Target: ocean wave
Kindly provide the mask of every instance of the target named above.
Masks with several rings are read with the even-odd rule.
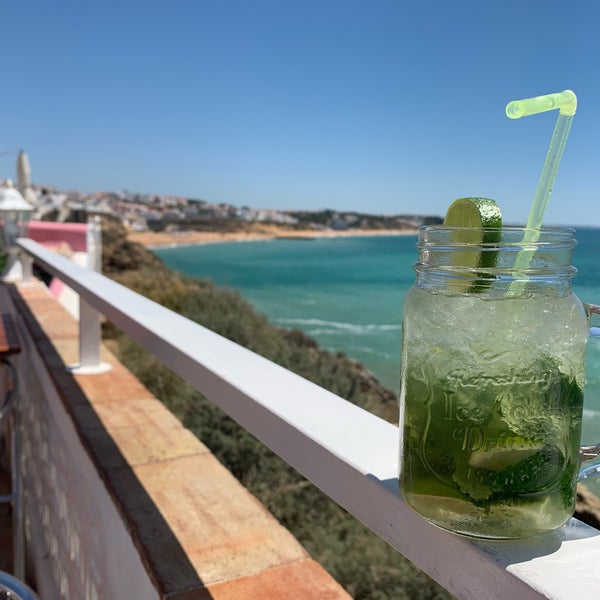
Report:
[[[331,334],[340,333],[367,334],[375,332],[392,331],[400,331],[401,328],[399,324],[359,324],[333,321],[311,318],[307,319],[299,318],[282,318],[275,321],[282,326],[295,326],[310,330],[316,334]]]

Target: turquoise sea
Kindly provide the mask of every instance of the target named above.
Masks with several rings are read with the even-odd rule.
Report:
[[[234,242],[156,249],[156,254],[170,267],[188,275],[213,279],[218,285],[236,289],[272,322],[282,327],[301,329],[330,351],[341,351],[364,364],[388,387],[397,391],[399,379],[401,313],[404,295],[415,279],[412,264],[416,257],[416,235],[325,238],[308,240],[284,239],[270,241]],[[574,281],[575,293],[585,302],[600,304],[600,229],[578,228],[576,236],[579,244],[575,251],[574,264],[580,269]],[[590,339],[588,351],[584,430],[584,444],[600,442],[600,337]]]

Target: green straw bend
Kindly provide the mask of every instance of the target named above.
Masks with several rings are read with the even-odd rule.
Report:
[[[560,114],[566,116],[574,116],[577,106],[577,99],[575,93],[569,89],[564,91],[510,102],[506,107],[506,115],[510,118],[514,119],[555,109],[559,109]]]

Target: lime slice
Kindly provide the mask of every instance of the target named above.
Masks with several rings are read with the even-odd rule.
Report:
[[[478,229],[487,228],[500,228],[502,225],[502,218],[500,208],[494,200],[486,198],[460,198],[452,203],[448,209],[444,221],[444,225],[450,226],[474,228]]]
[[[469,466],[476,468],[499,472],[507,469],[528,458],[542,449],[543,444],[539,442],[534,442],[523,439],[519,439],[515,447],[496,448],[488,450],[478,450],[473,452],[469,460]]]
[[[457,250],[453,252],[452,265],[457,267],[470,269],[475,282],[466,278],[464,284],[464,291],[473,292],[481,291],[489,286],[480,279],[493,278],[492,274],[486,273],[485,269],[493,268],[496,264],[498,251],[482,249],[486,244],[495,244],[500,240],[502,223],[502,218],[500,208],[494,200],[486,198],[461,198],[454,201],[449,207],[444,220],[444,225],[460,228],[452,232],[451,237],[452,242],[477,246],[479,250],[471,249]],[[460,273],[462,278],[469,273],[468,269]],[[461,287],[459,283],[455,282],[453,287]]]

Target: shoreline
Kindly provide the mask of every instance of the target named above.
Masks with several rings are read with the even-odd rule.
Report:
[[[143,232],[129,231],[128,236],[130,241],[140,243],[148,249],[231,242],[261,241],[283,239],[294,239],[309,240],[325,238],[376,236],[417,235],[417,229],[398,229],[382,230],[376,229],[324,230],[320,231],[310,230],[290,230],[274,227],[270,227],[255,231],[235,232],[200,231],[154,232],[147,231]]]

